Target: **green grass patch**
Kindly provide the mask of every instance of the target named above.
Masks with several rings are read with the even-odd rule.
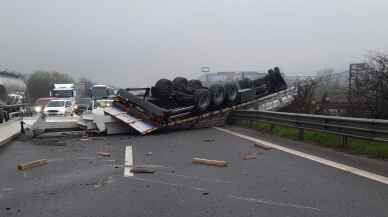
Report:
[[[349,153],[359,155],[365,155],[369,157],[388,159],[388,143],[378,142],[360,139],[352,138],[348,138],[348,143],[345,145],[342,144],[342,136],[338,136],[334,134],[323,133],[315,131],[305,130],[304,133],[304,142],[315,144],[326,147],[332,148]],[[236,124],[244,127],[251,128],[258,130],[262,132],[270,133],[277,136],[293,140],[298,140],[299,129],[287,127],[279,126],[274,126],[271,133],[271,124],[256,122],[251,123],[248,121],[241,121]]]

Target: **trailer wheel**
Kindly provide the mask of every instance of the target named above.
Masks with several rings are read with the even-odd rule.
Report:
[[[192,79],[194,80],[190,80],[188,84],[188,86],[194,89],[199,89],[203,88],[201,81],[197,80],[196,80]]]
[[[233,105],[235,105],[237,102],[237,98],[238,92],[236,84],[232,83],[231,83],[224,85],[225,93],[225,103],[230,106]]]
[[[165,98],[169,97],[170,94],[173,87],[173,85],[171,81],[167,79],[161,79],[157,81],[155,85],[154,92],[155,96],[161,98]]]
[[[199,89],[194,92],[193,98],[195,107],[197,112],[203,112],[207,110],[210,105],[211,98],[209,90],[205,89]]]
[[[4,114],[0,109],[0,123],[3,123],[4,115]]]
[[[185,92],[187,87],[188,87],[188,83],[189,83],[187,79],[183,77],[176,77],[172,82],[172,84],[175,90]]]
[[[287,87],[287,85],[284,79],[281,74],[279,67],[275,67],[274,70],[274,74],[275,74],[278,85],[278,88],[276,89],[283,90],[281,89],[286,89]]]
[[[211,102],[212,106],[217,107],[223,104],[225,98],[225,94],[223,86],[219,84],[215,84],[211,86],[210,86],[209,90],[211,94]]]

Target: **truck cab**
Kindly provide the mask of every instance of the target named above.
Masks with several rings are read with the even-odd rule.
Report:
[[[50,91],[50,96],[53,97],[65,99],[71,102],[72,108],[75,104],[76,90],[75,85],[71,83],[67,84],[53,84],[53,86],[51,90]]]
[[[93,85],[90,92],[91,92],[91,95],[92,99],[94,102],[95,107],[100,107],[102,108],[109,107],[112,105],[114,94],[113,88],[110,87],[106,85]]]
[[[52,90],[51,88],[50,95],[51,97],[64,98],[73,98],[76,96],[76,92],[75,85],[73,84],[54,84]]]

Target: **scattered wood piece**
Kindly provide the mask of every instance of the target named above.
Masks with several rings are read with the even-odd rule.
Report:
[[[133,168],[129,171],[135,174],[138,173],[150,173],[152,174],[156,171],[151,169],[145,168]]]
[[[267,145],[256,143],[253,145],[258,148],[260,148],[266,150],[270,150],[273,148]]]
[[[202,141],[206,142],[214,142],[216,140],[212,139],[206,139]]]
[[[213,160],[197,158],[193,158],[192,161],[192,163],[197,164],[202,164],[212,166],[226,167],[227,165],[227,163],[225,161]]]
[[[88,141],[90,139],[86,138],[82,138],[79,140],[84,141]]]
[[[17,165],[17,169],[21,171],[27,170],[35,167],[44,165],[48,164],[48,160],[46,159],[40,159],[42,160],[38,160],[30,162],[23,164],[21,164]]]
[[[144,155],[148,156],[152,156],[153,153],[152,152],[148,152]]]
[[[104,157],[110,157],[111,155],[112,154],[108,152],[104,152],[100,151],[101,152],[96,152],[96,154]]]
[[[242,159],[245,160],[251,160],[256,159],[256,154],[247,154],[245,155],[244,155]]]

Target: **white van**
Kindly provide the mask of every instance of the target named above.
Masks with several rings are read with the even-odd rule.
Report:
[[[49,116],[53,115],[57,115],[64,116],[72,115],[73,111],[73,106],[71,100],[65,99],[53,99],[55,100],[51,100],[47,105],[44,110],[44,113]]]

